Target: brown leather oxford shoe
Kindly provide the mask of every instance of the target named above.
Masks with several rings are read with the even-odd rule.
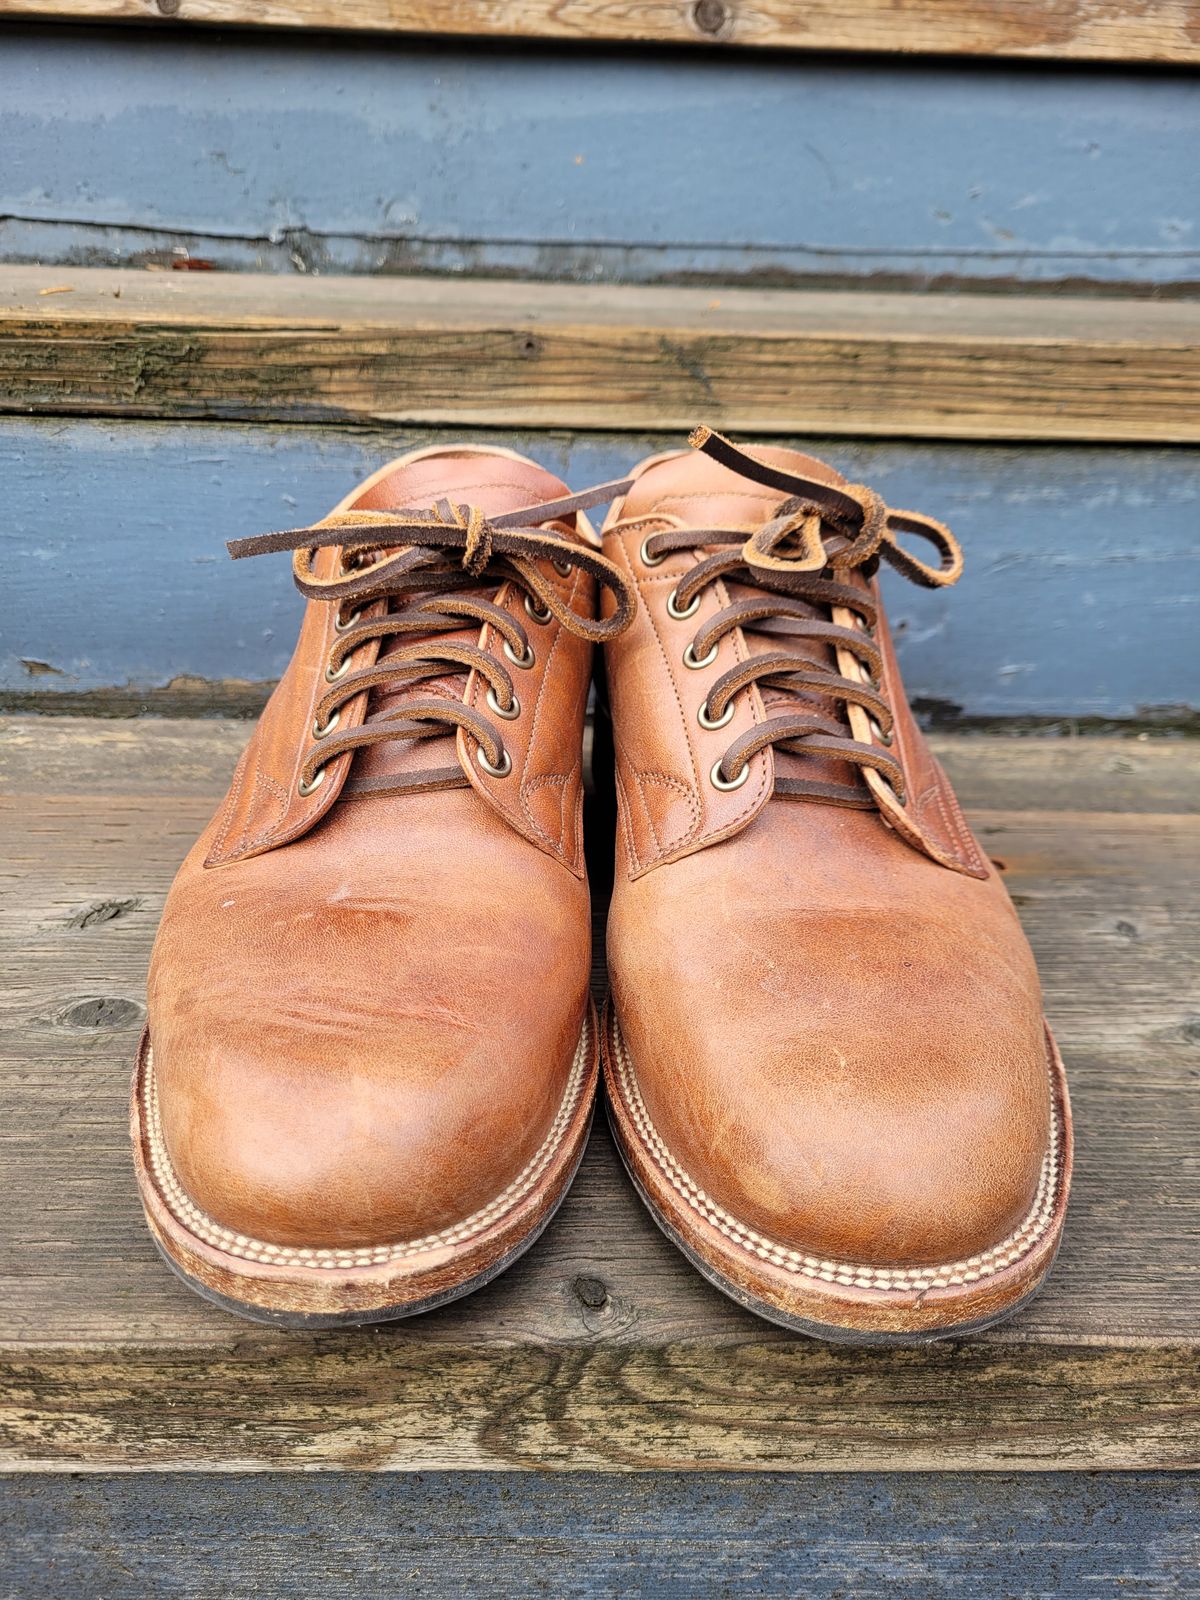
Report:
[[[896,511],[815,460],[788,449],[756,447],[751,455],[702,429],[691,440],[703,450],[646,461],[606,524],[604,549],[640,592],[635,624],[606,649],[618,788],[617,867],[608,938],[612,994],[604,1041],[606,1079],[618,1145],[653,1216],[709,1279],[758,1314],[807,1333],[852,1342],[910,1342],[965,1332],[1004,1317],[1033,1294],[1051,1265],[1062,1229],[1071,1167],[1071,1123],[1064,1071],[1045,1023],[1033,959],[999,875],[978,847],[905,701],[874,575],[881,559],[926,586],[954,582],[961,560],[949,531],[928,519]],[[931,541],[940,563],[918,562],[900,536]]]
[[[168,1260],[201,1295],[248,1316],[289,1325],[359,1323],[423,1311],[488,1280],[531,1243],[561,1201],[584,1146],[594,1094],[599,1044],[589,999],[589,909],[581,833],[581,749],[593,643],[627,626],[632,590],[599,554],[583,510],[626,484],[571,498],[560,481],[512,452],[466,446],[418,451],[376,473],[318,526],[241,542],[234,554],[293,549],[297,584],[308,601],[295,654],[236,770],[228,797],[179,872],[164,910],[149,977],[149,1015],[132,1094],[132,1128],[140,1190],[152,1233]],[[610,621],[596,620],[597,586],[611,591]]]

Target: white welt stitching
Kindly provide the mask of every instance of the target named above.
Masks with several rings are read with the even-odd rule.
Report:
[[[697,1213],[734,1243],[772,1265],[820,1281],[877,1290],[918,1290],[966,1285],[999,1272],[1027,1253],[1049,1228],[1059,1196],[1062,1130],[1052,1094],[1050,1147],[1042,1163],[1039,1183],[1030,1212],[1012,1235],[980,1255],[939,1266],[909,1269],[878,1268],[803,1255],[746,1227],[709,1197],[688,1175],[671,1154],[651,1120],[641,1096],[617,1022],[613,1016],[612,1033],[617,1076],[640,1136],[672,1185]]]
[[[298,1266],[331,1269],[370,1266],[413,1256],[444,1246],[460,1244],[481,1233],[528,1194],[551,1161],[576,1111],[589,1059],[590,1018],[586,1019],[570,1072],[565,1095],[544,1142],[517,1178],[493,1201],[454,1226],[415,1240],[364,1247],[333,1248],[280,1246],[230,1231],[199,1209],[187,1195],[173,1169],[163,1139],[151,1048],[147,1048],[142,1099],[150,1161],[161,1195],[175,1218],[205,1242],[238,1257],[277,1266]]]

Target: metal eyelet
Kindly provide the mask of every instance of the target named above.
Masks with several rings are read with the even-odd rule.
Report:
[[[673,589],[667,599],[666,608],[669,616],[675,620],[685,620],[695,615],[700,605],[700,597],[698,593],[694,596],[686,608],[681,609],[677,606],[676,599],[677,590]]]
[[[535,656],[531,645],[527,642],[523,656],[518,656],[508,641],[504,639],[503,646],[503,653],[512,664],[522,669],[527,669],[533,667],[535,660]]]
[[[714,787],[722,791],[729,791],[738,789],[747,781],[750,771],[749,762],[744,762],[738,774],[732,781],[725,780],[721,775],[721,767],[722,763],[719,759],[714,765],[710,774],[710,779]]]
[[[351,659],[348,654],[342,661],[341,665],[334,671],[328,664],[325,671],[325,680],[330,683],[340,680],[350,669]]]
[[[894,742],[894,732],[889,732],[885,734],[881,726],[875,718],[871,717],[868,720],[871,731],[876,741],[885,748],[891,748]]]
[[[335,622],[335,631],[340,634],[349,631],[361,618],[361,607],[353,611],[344,619],[339,616]]]
[[[555,572],[561,577],[565,578],[570,577],[574,569],[571,563],[557,558],[552,558],[551,564]]]
[[[328,736],[340,723],[340,709],[335,709],[324,723],[314,721],[312,731],[313,738],[319,740]]]
[[[512,760],[507,750],[502,750],[502,762],[495,767],[489,760],[481,746],[477,750],[477,760],[483,771],[495,778],[505,778],[512,772]]]
[[[307,783],[302,779],[297,782],[297,791],[301,797],[307,797],[320,787],[324,780],[326,770],[324,765],[317,767],[311,780]]]
[[[524,607],[528,615],[535,621],[541,624],[549,622],[552,618],[553,614],[549,606],[539,607],[528,594],[524,598]]]
[[[519,717],[521,708],[519,698],[513,693],[511,700],[511,706],[507,709],[503,708],[497,700],[494,690],[489,687],[486,697],[486,704],[493,713],[505,720],[513,720]]]
[[[683,662],[686,667],[693,670],[700,670],[709,666],[716,660],[719,649],[719,644],[715,642],[705,656],[699,660],[695,656],[692,644],[690,642],[683,653]]]
[[[697,719],[701,727],[711,732],[727,726],[734,716],[734,705],[731,698],[719,719],[713,720],[709,716],[707,699],[700,707],[697,714]]]
[[[642,542],[639,553],[642,564],[652,568],[662,564],[667,558],[667,552],[657,555],[653,555],[648,552],[649,539],[654,535],[647,535]]]

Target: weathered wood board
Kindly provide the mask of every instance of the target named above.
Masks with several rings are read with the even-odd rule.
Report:
[[[9,267],[0,271],[0,410],[21,413],[419,423],[547,427],[688,430],[697,416],[750,433],[820,432],[1047,441],[1200,443],[1200,303],[851,292],[523,284],[451,278],[375,279]]]
[[[1200,1478],[1181,1474],[836,1474],[808,1479],[801,1490],[787,1474],[526,1475],[440,1473],[422,1477],[362,1476],[59,1476],[0,1480],[0,1514],[8,1534],[7,1569],[19,1600],[139,1600],[161,1595],[177,1600],[296,1600],[298,1578],[320,1574],[320,1594],[330,1600],[452,1600],[481,1591],[500,1600],[687,1600],[727,1594],[774,1600],[973,1600],[1006,1595],[1048,1600],[1124,1592],[1143,1600],[1180,1600],[1193,1594],[1200,1557]]]
[[[175,249],[223,266],[331,272],[458,271],[585,279],[863,280],[878,285],[958,282],[1176,285],[1200,281],[1200,249],[1195,236],[1194,153],[1200,131],[1200,83],[1184,74],[888,63],[603,50],[560,53],[397,40],[238,34],[235,47],[217,33],[41,27],[7,28],[0,55],[4,158],[0,165],[0,258],[75,265],[170,260]],[[993,7],[1000,18],[1029,8]]]
[[[1200,1047],[1195,971],[1200,941],[1200,816],[1195,815],[1198,746],[1186,741],[941,741],[986,850],[1000,859],[1040,961],[1050,1016],[1069,1064],[1079,1130],[1079,1168],[1066,1241],[1050,1285],[1022,1316],[977,1339],[909,1353],[849,1352],[794,1338],[746,1314],[704,1283],[652,1228],[599,1131],[563,1212],[535,1250],[487,1290],[429,1317],[362,1334],[283,1335],[232,1320],[197,1300],[165,1271],[143,1229],[126,1151],[125,1100],[149,946],[170,875],[222,789],[245,726],[15,719],[3,725],[4,852],[0,926],[2,1077],[0,1084],[0,1319],[2,1460],[9,1468],[559,1468],[916,1469],[1180,1466],[1200,1464],[1200,1112],[1194,1090]]]
[[[0,545],[7,603],[0,613],[0,703],[124,710],[145,703],[178,711],[257,707],[290,656],[299,612],[286,558],[230,564],[225,539],[318,518],[376,466],[418,444],[458,436],[427,430],[141,424],[0,418],[0,474],[6,490]],[[1196,648],[1200,561],[1195,512],[1200,500],[1200,453],[1192,451],[986,447],[796,439],[896,505],[926,510],[950,523],[967,552],[965,576],[956,589],[935,595],[884,575],[909,693],[943,719],[1012,716],[1185,719],[1200,708],[1200,653]],[[578,487],[615,478],[651,451],[682,444],[681,435],[478,434],[468,436],[516,445]]]
[[[912,52],[1073,60],[1186,63],[1200,59],[1200,19],[1191,0],[1150,0],[1133,8],[1082,0],[1066,5],[1049,0],[1004,7],[990,0],[922,0],[899,7],[884,0],[816,0],[802,8],[776,0],[624,0],[602,4],[592,0],[490,0],[483,4],[454,0],[423,0],[418,4],[399,4],[394,0],[195,0],[0,0],[0,16],[38,17],[64,21],[103,21],[376,31],[576,42],[665,43],[865,52]]]

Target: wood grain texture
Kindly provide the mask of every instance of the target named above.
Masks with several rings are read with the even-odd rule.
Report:
[[[512,39],[725,45],[803,50],[1032,57],[1040,59],[1186,63],[1200,59],[1200,11],[1190,0],[1149,0],[1136,6],[1114,4],[1109,0],[1036,0],[1029,4],[976,0],[928,1],[900,6],[880,0],[822,0],[800,7],[777,0],[521,0],[468,4],[461,0],[423,0],[414,6],[395,0],[209,0],[0,0],[0,15],[76,20],[383,31]]]
[[[50,1476],[0,1480],[0,1514],[8,1536],[5,1569],[20,1600],[148,1600],[296,1600],[298,1573],[319,1578],[322,1600],[456,1600],[479,1591],[501,1600],[700,1600],[737,1595],[770,1600],[958,1600],[1005,1596],[1050,1600],[1128,1592],[1140,1600],[1180,1600],[1194,1593],[1200,1554],[1200,1479],[1186,1474],[831,1474],[798,1484],[787,1473],[642,1475],[562,1473],[517,1479],[508,1474],[364,1475]]]
[[[1200,442],[1200,304],[786,291],[536,285],[437,279],[317,279],[9,267],[0,271],[0,409],[11,412],[280,420],[368,420],[546,427],[687,428],[700,418],[748,432],[898,434],[943,438]]]
[[[1069,1066],[1080,1134],[1078,1176],[1061,1259],[1042,1296],[1019,1318],[974,1341],[906,1353],[849,1352],[794,1338],[748,1315],[706,1285],[651,1226],[599,1129],[563,1212],[536,1249],[487,1290],[425,1318],[359,1334],[281,1335],[227,1318],[189,1294],[160,1264],[143,1227],[126,1151],[125,1102],[149,946],[172,872],[218,798],[245,726],[8,720],[2,727],[4,822],[0,1023],[0,1185],[8,1200],[0,1222],[0,1461],[12,1468],[520,1467],[945,1468],[1179,1466],[1200,1463],[1200,1141],[1194,1089],[1200,1046],[1194,975],[1200,940],[1200,819],[1168,808],[1194,802],[1195,747],[1107,741],[1031,743],[942,741],[987,850],[1000,859],[1040,961],[1050,1013]],[[1138,810],[1137,771],[1117,770],[1118,810],[1105,801],[1105,763],[1141,761],[1150,811]]]

